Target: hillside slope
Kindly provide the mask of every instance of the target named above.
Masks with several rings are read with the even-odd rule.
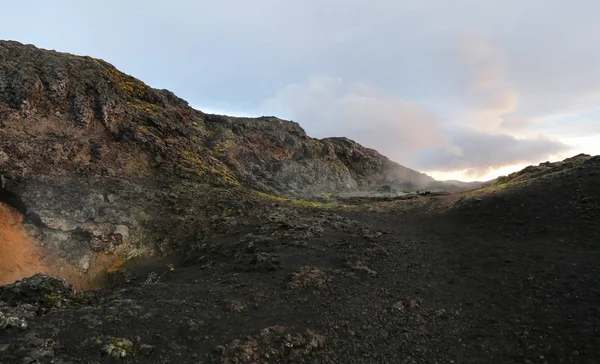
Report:
[[[247,118],[208,115],[193,109],[183,100],[165,90],[155,90],[138,80],[122,73],[102,60],[37,49],[32,46],[2,41],[0,45],[0,118],[2,126],[3,175],[10,178],[25,178],[29,176],[92,175],[140,178],[157,173],[221,185],[240,185],[286,193],[327,192],[365,188],[380,184],[396,184],[404,186],[423,186],[434,179],[393,162],[374,151],[345,138],[311,139],[298,124],[273,117]]]
[[[327,208],[295,208],[274,203],[254,210],[254,215],[219,218],[213,230],[195,238],[181,263],[175,257],[130,262],[114,273],[113,289],[103,292],[74,292],[65,282],[40,275],[0,289],[0,352],[4,363],[32,362],[114,363],[116,358],[125,363],[365,363],[597,363],[600,359],[600,275],[599,262],[600,157],[593,157],[557,171],[529,178],[528,182],[500,185],[458,194],[380,202],[343,210]]]
[[[169,91],[153,89],[102,60],[45,50],[11,41],[0,41],[0,201],[15,208],[25,215],[23,228],[39,243],[86,272],[102,253],[128,257],[157,250],[163,253],[195,236],[215,216],[247,213],[251,210],[253,191],[294,196],[317,196],[328,192],[370,189],[382,185],[409,188],[426,185],[434,179],[399,165],[376,152],[346,138],[313,139],[298,124],[273,117],[241,118],[205,114],[193,108]]]

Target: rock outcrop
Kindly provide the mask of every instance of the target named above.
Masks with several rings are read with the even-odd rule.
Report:
[[[0,118],[4,136],[0,156],[4,178],[22,180],[27,178],[85,176],[144,178],[156,173],[218,184],[236,184],[286,193],[316,191],[353,190],[383,184],[422,186],[433,181],[430,177],[399,165],[371,150],[345,138],[314,139],[309,137],[297,123],[281,120],[274,117],[240,118],[205,114],[192,108],[183,100],[166,90],[155,90],[136,79],[120,72],[111,65],[101,60],[42,50],[14,42],[0,42]]]
[[[25,215],[24,226],[40,245],[57,252],[84,271],[91,268],[95,253],[111,253],[119,256],[143,253],[147,246],[166,248],[171,242],[192,234],[202,219],[227,209],[237,211],[248,207],[244,197],[250,191],[301,196],[319,195],[328,192],[366,190],[385,185],[401,188],[419,188],[434,181],[430,177],[399,165],[376,152],[346,138],[313,139],[298,124],[273,117],[241,118],[206,114],[193,108],[169,91],[153,89],[102,60],[45,50],[11,41],[0,41],[0,201],[12,206]]]

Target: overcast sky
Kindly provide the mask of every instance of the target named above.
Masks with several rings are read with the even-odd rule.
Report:
[[[101,58],[154,87],[170,89],[199,110],[238,115],[273,115],[299,122],[312,137],[346,136],[378,150],[401,164],[430,173],[436,178],[485,179],[545,160],[556,160],[582,152],[600,155],[600,0],[299,0],[229,0],[215,1],[195,0],[145,1],[131,0],[2,1],[1,38],[34,44],[40,47]]]

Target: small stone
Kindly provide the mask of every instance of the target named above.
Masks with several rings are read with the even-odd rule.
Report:
[[[25,330],[28,326],[26,321],[27,320],[16,317],[3,314],[5,313],[0,312],[0,329],[11,328],[16,328],[21,330]]]
[[[91,259],[90,255],[87,255],[86,253],[86,255],[79,259],[78,263],[77,264],[78,267],[86,271],[89,269],[90,265]]]
[[[247,308],[246,304],[240,301],[236,300],[225,300],[225,309],[230,312],[237,312],[237,313],[241,312],[246,311]]]
[[[18,301],[24,304],[26,303],[47,308],[61,307],[76,295],[72,286],[64,280],[42,274],[37,274],[21,280],[9,285],[0,286],[0,301]]]
[[[115,358],[123,358],[130,354],[133,347],[133,343],[129,340],[124,338],[111,338],[107,344],[103,346],[102,351],[103,352],[108,355]]]
[[[102,204],[104,201],[104,195],[100,193],[93,193],[89,195],[87,199],[88,202],[93,205],[98,204]]]
[[[254,255],[250,263],[253,270],[262,271],[271,271],[279,269],[281,264],[279,256],[274,254],[261,252]]]
[[[205,324],[204,321],[198,321],[194,319],[190,319],[187,321],[187,325],[190,331],[195,332],[199,332],[203,325]]]
[[[398,301],[392,304],[392,309],[398,311],[403,312],[405,308],[405,307],[402,301]]]
[[[121,235],[122,239],[128,239],[130,236],[130,231],[128,227],[124,225],[119,225],[115,226],[114,234],[117,235],[117,234]]]
[[[6,164],[9,160],[9,158],[7,154],[4,151],[0,150],[0,165]]]
[[[93,228],[89,230],[89,233],[93,236],[97,238],[100,237],[102,237],[103,233],[99,228]]]
[[[298,270],[291,275],[288,279],[287,286],[288,289],[293,290],[310,287],[317,288],[324,288],[330,279],[326,273],[319,269],[312,267],[307,266],[303,266]]]
[[[154,351],[154,347],[153,345],[145,344],[141,344],[140,347],[140,353],[142,353],[144,355],[149,355]]]
[[[117,198],[117,196],[113,194],[108,194],[106,195],[106,199],[110,204],[114,204],[116,202]]]
[[[411,299],[408,304],[409,308],[419,308],[420,306],[419,301],[415,299]]]
[[[56,230],[60,230],[66,232],[68,232],[73,230],[77,227],[62,219],[55,217],[48,216],[44,215],[40,215],[40,219],[44,225],[45,225],[49,228]]]

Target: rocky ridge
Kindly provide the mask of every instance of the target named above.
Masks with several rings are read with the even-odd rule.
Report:
[[[169,91],[153,89],[139,80],[120,72],[113,66],[102,60],[45,50],[11,41],[0,41],[0,202],[15,208],[25,215],[24,228],[42,246],[54,251],[84,272],[99,260],[98,254],[109,253],[122,259],[158,250],[168,250],[172,241],[182,241],[196,234],[199,227],[215,215],[243,213],[253,202],[253,191],[261,191],[263,195],[318,196],[333,192],[371,190],[383,185],[399,189],[413,189],[433,182],[432,178],[395,163],[376,152],[346,138],[313,139],[298,124],[273,117],[240,118],[206,114],[193,108]]]

